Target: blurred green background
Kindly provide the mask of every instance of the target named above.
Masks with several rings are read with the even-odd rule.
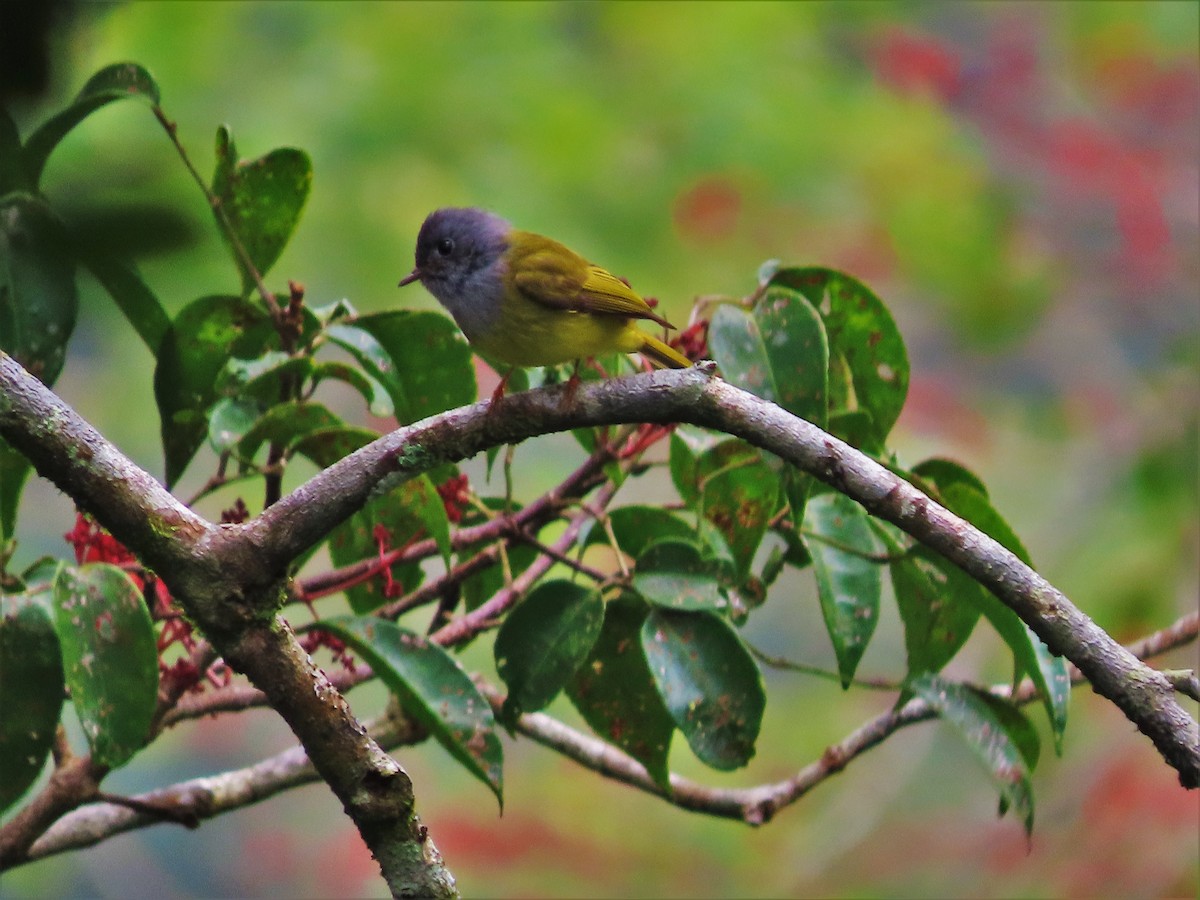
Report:
[[[763,259],[840,267],[870,284],[888,303],[910,348],[913,387],[894,439],[905,462],[947,454],[979,471],[1046,576],[1121,640],[1164,626],[1197,604],[1200,360],[1200,7],[1193,3],[464,4],[147,2],[79,5],[55,35],[50,91],[13,109],[25,134],[103,65],[128,58],[150,68],[193,159],[208,174],[216,125],[228,122],[245,157],[293,144],[312,154],[316,178],[301,228],[271,277],[303,281],[314,305],[345,297],[363,311],[434,303],[417,288],[396,292],[423,215],[441,204],[485,205],[522,227],[554,235],[658,298],[675,321],[685,320],[696,295],[748,293]],[[466,896],[1196,896],[1200,806],[1116,709],[1078,689],[1063,758],[1045,757],[1035,777],[1037,821],[1029,848],[1017,822],[995,819],[995,796],[966,751],[935,724],[907,730],[759,830],[685,813],[572,766],[525,742],[506,741],[506,813],[435,745],[398,752],[417,784],[419,809]],[[364,896],[383,892],[374,865],[328,791],[317,785],[187,831],[164,825],[5,875],[2,896]],[[169,312],[206,293],[237,292],[238,278],[198,192],[153,118],[138,104],[113,104],[74,131],[50,160],[45,191],[70,221],[99,222],[118,205],[154,227],[106,230],[132,254]],[[83,312],[58,392],[142,465],[162,474],[149,356],[96,284],[83,281]],[[787,777],[887,702],[788,673],[768,673],[769,702],[758,757],[744,773],[708,772],[677,746],[673,767],[712,784],[752,784]],[[268,713],[178,727],[105,787],[132,792],[252,762],[287,745],[291,735]],[[822,665],[833,660],[809,587],[799,584],[754,616],[746,633],[767,651]],[[32,483],[23,506],[21,557],[63,552],[73,510],[52,488]],[[902,672],[902,640],[892,611],[863,662],[863,676]],[[995,642],[976,636],[951,671],[995,678],[1004,671]],[[564,442],[523,447],[518,464],[555,468]],[[1196,666],[1195,646],[1162,660],[1163,665]],[[380,697],[354,693],[355,710],[370,715]]]

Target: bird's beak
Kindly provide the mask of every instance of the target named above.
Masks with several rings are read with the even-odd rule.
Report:
[[[400,287],[408,285],[418,280],[421,275],[419,268],[414,268],[410,274],[401,279],[398,285]]]

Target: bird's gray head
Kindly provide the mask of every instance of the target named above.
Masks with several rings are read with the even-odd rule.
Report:
[[[509,223],[494,214],[475,208],[442,208],[430,214],[421,227],[416,244],[414,271],[400,282],[402,286],[418,279],[458,320],[467,307],[475,306],[497,297],[503,289],[501,281],[503,256],[508,246]]]

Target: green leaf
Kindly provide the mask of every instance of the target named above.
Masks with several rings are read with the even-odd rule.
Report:
[[[343,640],[368,662],[407,712],[417,718],[454,758],[492,790],[502,807],[502,747],[494,731],[494,719],[490,705],[455,659],[439,646],[388,621],[370,617],[344,616],[317,622],[312,627],[328,631]]]
[[[392,398],[399,424],[409,424],[427,417],[475,401],[477,389],[470,349],[456,326],[442,314],[425,311],[396,310],[390,312],[361,316],[350,326],[336,326],[328,331],[331,337],[359,358],[367,372],[384,384]],[[369,335],[379,349],[359,336],[345,333],[352,330]]]
[[[863,284],[850,276],[825,268],[786,268],[778,271],[771,280],[772,287],[787,287],[800,291],[821,314],[828,340],[830,362],[839,359],[844,363],[858,408],[869,412],[876,426],[878,442],[882,444],[897,419],[905,401],[910,373],[906,349],[895,323],[883,302]]]
[[[669,454],[669,464],[673,482],[681,497],[687,505],[694,506],[699,498],[698,492],[696,468],[698,459],[724,441],[728,441],[729,437],[686,425],[680,425],[673,430],[670,437]]]
[[[164,337],[158,353],[154,384],[160,416],[168,488],[174,485],[207,436],[209,409],[217,399],[216,380],[230,356],[253,357],[260,354],[273,332],[268,317],[246,299],[230,296],[209,296],[193,301],[177,315]]]
[[[252,394],[269,401],[278,398],[279,377],[287,375],[294,376],[299,380],[306,378],[311,371],[313,364],[311,358],[304,356],[294,356],[278,349],[270,349],[253,358],[246,359],[232,358],[227,360],[216,381],[217,392],[230,395],[238,393]]]
[[[571,679],[590,653],[600,632],[604,617],[604,604],[598,591],[563,580],[553,580],[541,584],[509,613],[496,636],[494,654],[498,673],[510,690],[504,704],[502,718],[510,722],[523,712],[540,710],[550,703]]]
[[[32,467],[28,460],[18,451],[0,437],[0,543],[5,542],[14,535],[22,490]]]
[[[315,386],[325,380],[337,380],[348,384],[359,392],[368,403],[368,411],[374,416],[380,418],[389,418],[395,416],[395,408],[392,400],[382,383],[362,370],[348,364],[336,361],[326,361],[315,364],[310,375]]]
[[[75,265],[62,224],[47,204],[34,196],[10,195],[0,202],[0,347],[43,383],[52,387],[62,369],[67,343],[74,329],[78,308]]]
[[[748,575],[751,562],[766,530],[768,519],[778,506],[780,489],[779,476],[766,461],[760,451],[739,439],[726,439],[696,455],[682,437],[678,441],[673,438],[671,448],[671,468],[676,487],[686,504],[697,508],[703,518],[714,525],[728,547],[741,579]]]
[[[310,191],[313,176],[311,160],[305,152],[296,148],[278,148],[255,160],[238,160],[234,140],[228,127],[222,126],[217,130],[216,145],[217,160],[212,188],[233,231],[260,276],[265,276],[278,259],[295,229]],[[238,253],[234,250],[233,255],[242,277],[243,292],[248,293],[254,286],[255,280]],[[233,244],[218,215],[218,224],[232,252]]]
[[[107,66],[92,76],[69,106],[39,127],[27,140],[22,154],[25,171],[32,185],[38,185],[48,156],[68,132],[91,113],[113,101],[124,99],[139,99],[156,108],[160,101],[158,86],[148,72],[139,65],[127,62]]]
[[[649,609],[642,601],[624,597],[606,603],[602,628],[587,660],[566,688],[570,700],[595,733],[623,750],[641,763],[655,782],[666,792],[670,792],[668,761],[669,748],[674,726],[655,685],[641,642],[641,631]]]
[[[985,617],[1013,654],[1015,684],[1024,672],[1029,674],[1042,697],[1052,728],[1057,752],[1061,753],[1062,737],[1066,727],[1070,690],[1069,678],[1064,661],[1051,655],[1038,638],[1011,609],[976,581],[947,560],[933,553],[923,553],[923,558],[941,574],[934,580],[941,583],[946,597],[953,598],[951,602],[973,608]]]
[[[447,561],[450,553],[449,525],[444,505],[428,476],[422,475],[411,479],[384,495],[375,499],[334,529],[329,538],[329,551],[334,565],[340,567],[379,555],[375,534],[376,525],[387,530],[389,548],[397,549],[425,536],[433,536]],[[377,608],[387,600],[382,578],[373,578],[346,591],[351,607],[357,613],[364,613]],[[419,564],[413,564],[392,568],[393,577],[405,592],[415,589],[422,582],[423,574]]]
[[[1070,675],[1066,661],[1061,657],[1055,656],[1034,632],[1026,624],[1025,631],[1036,661],[1031,673],[1031,677],[1041,693],[1045,710],[1049,719],[1057,756],[1063,753],[1063,738],[1067,724],[1071,690]]]
[[[661,507],[653,506],[633,505],[610,510],[608,514],[610,528],[620,551],[631,560],[638,558],[654,542],[665,539],[678,538],[686,540],[696,540],[696,533],[693,527],[675,514]],[[596,523],[590,530],[584,542],[585,549],[599,543],[608,546],[608,533],[602,526]]]
[[[843,687],[848,687],[877,624],[881,591],[881,565],[870,558],[880,552],[871,527],[869,516],[861,506],[843,494],[832,492],[809,499],[803,528],[812,535],[805,541],[812,558],[822,613],[833,644]]]
[[[157,353],[170,326],[170,318],[154,294],[131,264],[126,264],[110,256],[90,253],[81,260],[103,287],[152,353]]]
[[[701,481],[701,513],[705,519],[714,524],[728,545],[741,580],[749,576],[752,561],[766,531],[769,519],[779,503],[780,486],[779,477],[763,458],[761,453],[737,442],[725,442],[699,459],[697,468]]]
[[[715,769],[728,770],[743,767],[753,757],[765,703],[765,691],[760,671],[732,626],[719,615],[702,611],[680,611],[655,608],[648,614],[641,630],[641,643],[663,703],[699,759]]]
[[[47,605],[30,595],[0,596],[0,709],[3,713],[0,717],[0,813],[12,805],[36,780],[52,747],[64,697],[64,679],[60,652]]]
[[[321,330],[338,320],[353,319],[357,317],[358,311],[348,299],[342,298],[322,306],[306,307],[316,320]]]
[[[887,450],[870,413],[865,410],[843,410],[830,415],[827,429],[830,433],[854,447],[873,457],[882,458],[886,455]]]
[[[345,427],[341,419],[331,412],[322,404],[309,401],[290,401],[272,407],[260,415],[249,430],[244,435],[238,445],[238,454],[241,459],[251,461],[264,443],[271,442],[283,446],[286,452],[302,440],[316,433]],[[374,440],[374,433],[361,429],[353,429],[356,443],[347,453]],[[331,460],[322,455],[314,462],[323,468],[342,457],[335,455]]]
[[[1030,769],[1036,764],[1038,743],[1036,732],[1017,708],[996,697],[926,674],[912,681],[913,691],[938,712],[942,719],[953,726],[988,771],[1001,795],[1001,813],[1011,807],[1021,819],[1027,835],[1031,833],[1033,824],[1033,801]]]
[[[958,462],[943,458],[929,458],[913,468],[912,472],[924,481],[933,483],[938,490],[949,487],[954,484],[963,484],[975,490],[986,498],[988,494],[987,488],[979,477]]]
[[[1012,652],[1015,667],[1014,682],[1025,672],[1031,677],[1040,694],[1054,735],[1056,752],[1061,755],[1070,699],[1070,681],[1066,661],[1052,653],[1015,612],[946,559],[930,554],[929,559],[938,565],[956,597],[968,602],[982,612]],[[988,491],[977,475],[958,463],[940,458],[932,458],[921,463],[912,470],[925,488],[932,486],[935,496],[946,508],[970,522],[1006,547],[1026,564],[1032,566],[1030,555],[1012,528],[989,502]]]
[[[829,349],[821,319],[812,305],[799,292],[777,287],[769,289],[751,313],[731,304],[720,305],[711,321],[708,344],[725,380],[824,428],[828,409],[827,388]]]
[[[1004,546],[1028,566],[1033,567],[1030,556],[1015,532],[989,502],[986,495],[962,482],[957,482],[940,489],[942,503],[953,512],[966,520]]]
[[[1006,605],[985,590],[983,599],[976,601],[1013,652],[1018,676],[1022,670],[1029,675],[1038,689],[1054,734],[1056,750],[1060,753],[1068,715],[1070,688],[1066,661],[1050,653],[1038,636]],[[1004,518],[994,509],[984,494],[972,487],[966,478],[946,484],[949,479],[943,467],[939,487],[940,499],[945,506],[1003,545],[1027,565],[1033,566],[1030,556],[1020,540]]]
[[[208,441],[213,450],[219,454],[233,449],[255,425],[260,416],[261,407],[254,401],[238,397],[226,397],[216,402],[209,415],[208,430]]]
[[[952,659],[969,638],[981,614],[979,606],[961,598],[962,591],[971,591],[974,583],[960,570],[956,576],[943,565],[944,560],[934,552],[918,545],[910,550],[903,559],[897,559],[890,564],[890,572],[897,604],[904,627],[909,679],[923,673],[937,673]],[[891,554],[901,553],[901,546],[883,537]],[[908,698],[905,692],[897,702],[900,706]]]
[[[704,558],[699,547],[694,543],[669,538],[653,544],[645,550],[638,559],[632,585],[639,595],[654,605],[677,609],[723,611],[729,604],[722,589],[719,566],[714,560]]]
[[[116,768],[124,764],[144,745],[155,711],[159,678],[156,643],[149,611],[143,596],[125,572],[105,562],[61,569],[54,583],[54,625],[61,646],[65,676],[75,708],[96,762]]]
[[[363,428],[341,425],[333,427],[315,429],[302,436],[292,445],[291,452],[306,457],[319,467],[325,468],[380,437],[379,433]]]

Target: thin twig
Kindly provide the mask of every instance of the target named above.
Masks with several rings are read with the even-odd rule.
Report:
[[[225,772],[215,776],[192,779],[131,797],[98,796],[101,802],[80,807],[59,819],[29,849],[25,862],[67,851],[91,846],[118,834],[158,824],[166,820],[192,827],[207,819],[265,800],[283,791],[319,780],[302,747],[295,746],[249,767]],[[410,723],[387,715],[365,725],[383,749],[390,749],[421,737]]]
[[[165,130],[186,168],[203,193],[245,270],[250,276],[277,326],[282,325],[283,311],[272,292],[266,287],[261,275],[256,268],[224,209],[221,201],[210,189],[194,165],[178,137],[178,126],[167,117],[161,107],[155,105],[152,111]]]
[[[609,574],[582,563],[557,549],[540,541],[525,531],[517,531],[512,534],[514,538],[536,549],[542,554],[549,556],[564,565],[596,582],[602,583],[610,579]]]
[[[834,682],[841,683],[842,679],[839,673],[815,665],[797,662],[785,658],[770,655],[761,650],[748,641],[743,640],[753,656],[766,665],[777,669],[793,671],[822,678]],[[896,691],[902,687],[901,683],[890,679],[854,678],[849,684],[873,690]]]
[[[491,598],[474,610],[452,621],[431,635],[431,640],[448,647],[460,643],[493,626],[497,619],[535,584],[551,568],[555,561],[549,554],[541,554],[519,575],[513,579],[511,585],[499,591]],[[577,539],[584,525],[592,518],[591,513],[583,511],[572,518],[564,532],[551,546],[560,554],[566,553]],[[593,501],[595,507],[602,509],[610,502],[617,489],[611,482],[601,487]]]
[[[517,719],[517,731],[598,773],[660,797],[683,809],[759,825],[900,728],[933,718],[933,711],[916,699],[901,710],[874,717],[827,750],[821,758],[785,781],[744,788],[714,788],[671,774],[672,795],[666,797],[638,762],[608,743],[575,730],[542,713],[525,713]],[[297,746],[247,768],[180,783],[133,797],[135,801],[189,807],[204,820],[266,799],[285,790],[318,780],[301,749]],[[128,810],[101,804],[79,808],[61,818],[29,848],[27,861],[96,844],[117,834],[157,824],[157,819]],[[1167,627],[1129,645],[1129,650],[1143,660],[1168,651],[1196,639],[1199,616],[1193,612]],[[186,698],[173,713],[172,721],[224,711],[220,702],[207,705]],[[242,703],[228,705],[229,709],[265,704],[265,697],[252,688],[224,690],[225,700],[236,695]],[[1027,703],[1039,698],[1032,684],[1026,680],[1014,696],[1007,684],[991,688],[999,696],[1013,696],[1014,702]],[[388,733],[382,725],[376,739],[387,750],[405,741],[406,734]],[[492,687],[481,685],[494,707],[503,703],[503,695]],[[1072,684],[1082,682],[1082,675],[1072,667]]]
[[[845,768],[854,759],[900,729],[936,717],[937,712],[920,698],[909,701],[904,707],[881,714],[863,724],[839,742],[828,747],[818,760],[809,764],[792,777],[779,782],[744,788],[712,788],[671,773],[671,794],[667,796],[639,762],[608,743],[579,732],[543,713],[526,713],[517,718],[515,730],[605,776],[663,798],[684,809],[742,821],[752,825],[763,825],[782,809],[796,802],[820,783]],[[1130,651],[1142,658],[1159,654],[1196,638],[1197,616],[1191,613],[1167,628],[1129,646]],[[1021,705],[1040,699],[1033,682],[1026,680],[1014,692],[1009,684],[992,686],[991,692]],[[498,711],[505,695],[488,685],[479,687]],[[1081,672],[1071,666],[1072,685],[1085,681]]]

